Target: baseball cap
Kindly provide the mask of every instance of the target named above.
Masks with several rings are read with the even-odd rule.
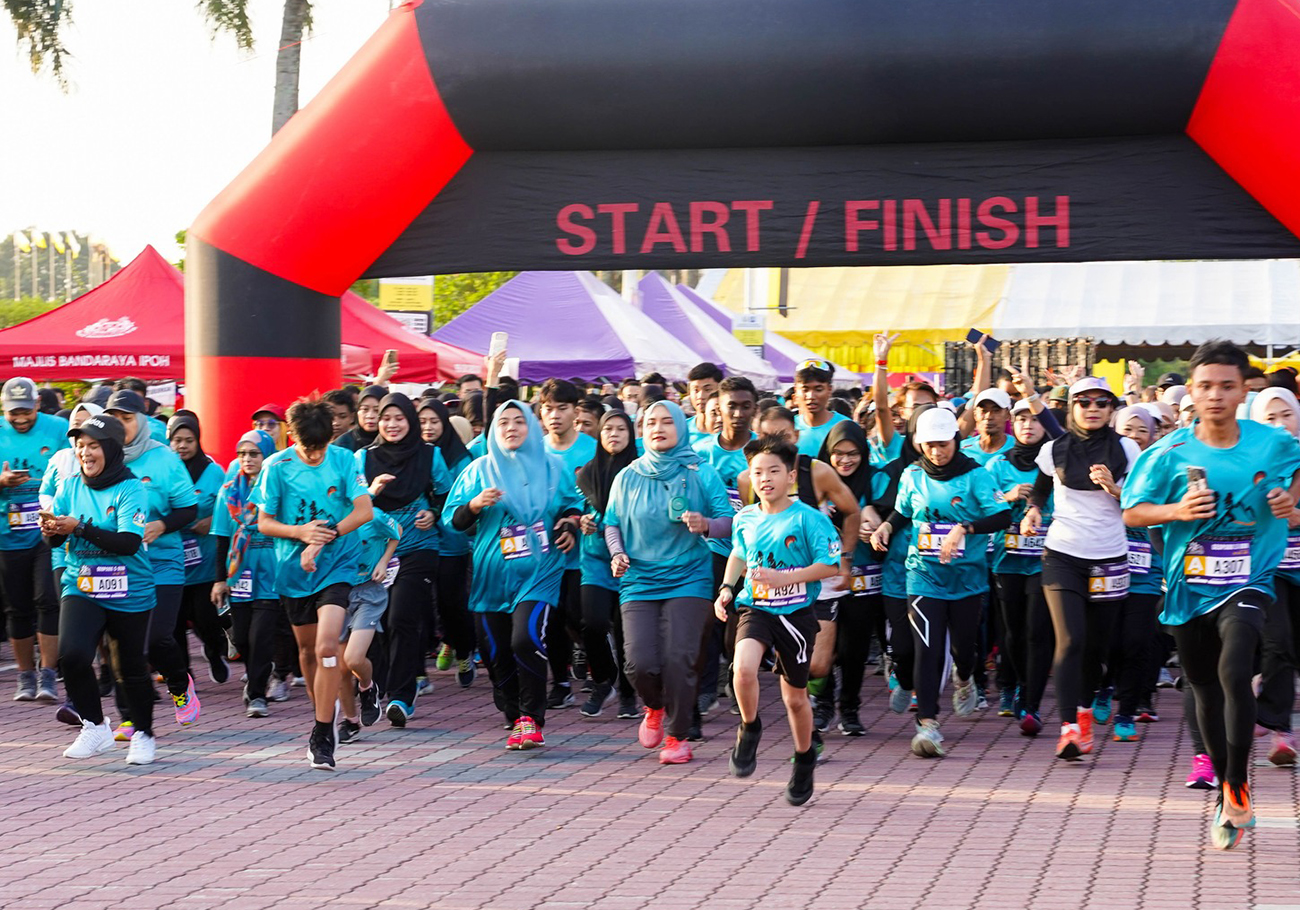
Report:
[[[67,434],[71,439],[84,434],[99,441],[112,440],[120,446],[125,444],[125,430],[123,424],[116,418],[107,414],[99,414],[91,417],[78,428],[69,430]]]
[[[1194,402],[1190,394],[1183,396],[1178,406],[1178,411],[1186,411],[1194,408]]]
[[[278,405],[273,403],[265,403],[254,411],[250,418],[255,420],[260,413],[269,413],[281,422],[285,421],[286,417],[284,409]]]
[[[0,391],[0,398],[3,402],[4,411],[14,410],[35,409],[38,403],[38,393],[35,383],[30,378],[22,377],[15,377],[6,381]]]
[[[1165,403],[1177,408],[1182,400],[1188,396],[1188,391],[1185,385],[1177,384],[1164,389],[1160,395],[1160,400]]]
[[[956,417],[954,413],[942,407],[934,407],[924,411],[918,419],[914,442],[919,444],[950,441],[955,440],[958,434],[958,429]]]
[[[1175,372],[1168,372],[1161,375],[1156,386],[1162,389],[1171,386],[1184,384],[1184,378],[1179,374]]]
[[[991,388],[983,391],[976,395],[971,404],[971,409],[977,409],[984,403],[988,402],[992,403],[999,408],[1009,410],[1012,405],[1010,397],[1005,391],[997,388]]]
[[[1069,397],[1072,399],[1078,395],[1091,391],[1103,391],[1114,398],[1114,395],[1106,381],[1102,378],[1089,376],[1079,380],[1069,387]]]
[[[1069,391],[1067,387],[1063,385],[1053,387],[1048,396],[1049,401],[1068,402]]]
[[[1016,401],[1011,410],[1012,416],[1031,410],[1030,402],[1028,400],[1023,399]]]
[[[114,410],[135,413],[145,413],[146,405],[142,396],[137,392],[127,389],[122,389],[114,392],[103,407],[106,412]]]

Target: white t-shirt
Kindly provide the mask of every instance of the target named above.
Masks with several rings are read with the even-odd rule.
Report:
[[[1057,475],[1052,453],[1054,440],[1048,440],[1041,449],[1035,463],[1042,472],[1053,478],[1053,514],[1045,542],[1046,548],[1083,559],[1118,559],[1127,553],[1127,538],[1119,501],[1103,490],[1082,491],[1066,487]],[[1120,441],[1127,458],[1126,474],[1130,472],[1140,452],[1138,445],[1126,436]],[[1116,481],[1122,489],[1122,478]]]

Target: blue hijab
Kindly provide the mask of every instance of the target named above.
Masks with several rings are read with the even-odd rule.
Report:
[[[543,520],[556,490],[560,488],[563,472],[562,462],[545,451],[543,430],[531,409],[520,401],[511,400],[500,405],[494,413],[491,424],[485,430],[488,451],[485,471],[488,484],[502,491],[502,501],[509,512],[523,524],[528,525]],[[508,452],[497,437],[496,423],[507,408],[514,408],[524,415],[528,429],[526,438],[518,449]]]
[[[677,434],[677,443],[672,449],[661,452],[652,449],[646,444],[644,454],[629,465],[631,469],[648,478],[669,482],[683,470],[695,470],[702,460],[699,454],[691,447],[687,419],[679,405],[666,400],[658,400],[647,407],[643,413],[642,424],[644,429],[645,422],[656,409],[664,409],[671,415]]]

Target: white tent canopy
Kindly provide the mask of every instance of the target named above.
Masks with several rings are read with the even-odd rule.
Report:
[[[1004,296],[997,306],[993,334],[1000,340],[1088,337],[1104,345],[1195,345],[1218,337],[1239,344],[1294,345],[1300,342],[1300,263],[1295,260],[1260,260],[1256,261],[1145,261],[1021,264],[1012,266]]]

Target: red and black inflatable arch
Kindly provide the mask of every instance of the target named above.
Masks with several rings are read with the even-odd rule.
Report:
[[[708,0],[643,0],[633,5],[594,0],[416,0],[397,9],[364,48],[199,217],[187,235],[187,388],[219,450],[229,450],[271,385],[283,399],[339,382],[338,296],[357,278],[489,269],[868,264],[1300,256],[1300,0],[1004,0],[992,5],[959,0]]]

